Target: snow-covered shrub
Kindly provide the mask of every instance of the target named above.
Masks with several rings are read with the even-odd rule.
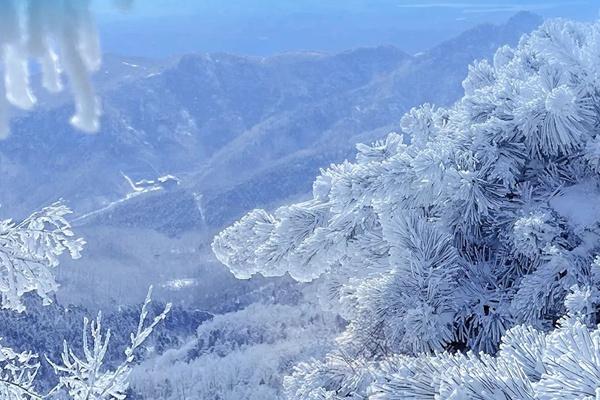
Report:
[[[164,320],[170,309],[170,303],[147,324],[151,293],[151,288],[141,310],[136,330],[130,334],[130,344],[125,350],[125,359],[114,368],[107,367],[105,360],[111,335],[110,329],[103,331],[101,327],[101,313],[92,324],[85,317],[82,341],[83,355],[76,351],[64,339],[64,348],[60,361],[48,360],[60,380],[48,393],[40,394],[36,382],[40,366],[39,356],[31,352],[15,352],[11,348],[0,346],[0,398],[10,400],[24,399],[65,398],[76,400],[123,400],[129,387],[129,375],[138,350],[159,323]],[[53,273],[63,253],[68,252],[72,258],[78,258],[85,243],[82,238],[75,238],[70,225],[64,217],[72,212],[63,203],[55,203],[19,222],[8,220],[0,221],[0,287],[3,308],[19,312],[25,309],[22,298],[26,293],[33,292],[40,296],[46,305],[50,302],[49,294],[58,287]]]
[[[463,98],[447,110],[426,105],[411,111],[402,120],[401,128],[410,140],[395,132],[373,146],[359,145],[356,161],[328,167],[315,181],[312,200],[279,208],[273,214],[257,209],[214,238],[214,254],[241,279],[259,273],[268,276],[288,274],[298,281],[320,280],[329,287],[327,298],[348,322],[346,331],[338,338],[339,348],[326,359],[303,366],[285,381],[291,398],[306,398],[308,391],[317,398],[363,398],[366,394],[362,383],[375,362],[390,366],[379,380],[380,398],[486,399],[491,398],[596,398],[594,379],[598,375],[596,331],[590,334],[584,324],[596,324],[599,277],[594,259],[600,254],[600,177],[598,173],[598,140],[600,133],[600,24],[551,20],[521,40],[516,48],[501,47],[491,62],[476,62],[469,70]],[[561,328],[544,336],[569,309],[585,314],[574,320],[562,321]],[[524,344],[545,342],[553,344],[546,350],[523,354]],[[393,375],[410,383],[384,382]],[[341,369],[338,355],[352,362]],[[406,384],[417,394],[403,395]],[[541,361],[527,358],[544,353]]]
[[[26,295],[23,299],[27,311],[20,313],[5,311],[0,312],[0,344],[20,352],[24,351],[43,355],[39,360],[40,366],[36,376],[36,388],[38,392],[47,392],[59,382],[52,367],[45,359],[61,360],[65,340],[76,354],[83,354],[83,345],[82,341],[83,327],[82,320],[93,313],[81,306],[65,306],[58,303],[44,305],[43,300],[33,295]],[[163,322],[154,329],[153,335],[146,340],[143,348],[136,352],[139,361],[162,353],[169,348],[180,346],[193,334],[201,323],[211,316],[207,313],[191,310],[175,305],[170,311]],[[103,361],[106,369],[114,369],[123,362],[123,351],[130,343],[130,332],[137,330],[142,304],[128,306],[102,313],[102,325],[105,330],[111,330],[110,344]],[[165,309],[165,303],[153,302],[148,307],[150,314],[159,314]]]
[[[60,363],[48,360],[59,377],[59,383],[50,393],[65,391],[71,399],[78,400],[90,399],[101,400],[124,399],[129,386],[129,376],[132,370],[132,364],[136,357],[136,351],[146,340],[153,331],[157,324],[164,320],[172,305],[167,304],[166,308],[147,324],[148,308],[151,301],[152,288],[150,288],[140,314],[137,330],[130,334],[130,345],[124,350],[125,360],[113,369],[104,368],[105,358],[111,336],[110,329],[103,331],[101,325],[102,317],[100,312],[95,321],[90,322],[84,317],[83,344],[83,356],[77,354],[65,341]]]

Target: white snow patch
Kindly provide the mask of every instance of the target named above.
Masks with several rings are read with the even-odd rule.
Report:
[[[162,287],[167,289],[174,290],[180,290],[186,288],[191,287],[196,285],[196,280],[194,279],[174,279],[168,281],[162,285]]]
[[[201,217],[204,222],[206,221],[205,214],[203,207],[203,194],[194,192],[193,194],[194,198],[197,208],[200,213]]]
[[[600,221],[600,190],[596,185],[591,182],[584,182],[563,189],[549,201],[550,206],[562,216],[579,228],[584,228]]]
[[[135,64],[134,64],[123,61],[122,60],[122,64],[128,66],[132,67],[133,68],[137,68],[140,66]]]

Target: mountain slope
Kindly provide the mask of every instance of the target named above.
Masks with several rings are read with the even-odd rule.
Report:
[[[251,208],[276,203],[289,196],[297,196],[309,191],[312,180],[310,176],[317,173],[319,168],[351,156],[354,152],[354,143],[374,141],[390,131],[399,129],[398,118],[412,106],[427,102],[447,106],[462,94],[461,83],[468,64],[474,60],[491,57],[495,49],[505,44],[515,45],[522,34],[530,31],[540,24],[540,17],[527,13],[518,13],[503,26],[482,25],[413,58],[389,74],[377,77],[366,85],[346,93],[338,93],[308,105],[300,105],[294,110],[263,122],[230,143],[212,157],[206,168],[194,181],[196,192],[205,191],[205,212],[209,226],[218,227],[231,222]],[[272,196],[261,192],[266,186],[276,191]]]
[[[410,57],[395,48],[383,48],[337,55],[313,54],[292,54],[263,59],[222,54],[185,56],[176,61],[157,66],[143,60],[109,60],[96,79],[104,110],[101,130],[98,135],[87,136],[76,133],[63,122],[71,112],[72,105],[59,99],[57,107],[50,108],[50,102],[42,102],[47,107],[33,114],[24,114],[15,119],[12,137],[0,144],[0,168],[5,172],[0,178],[0,185],[13,188],[12,193],[0,193],[0,202],[11,215],[23,213],[60,197],[67,198],[78,212],[87,212],[123,195],[127,188],[121,175],[122,171],[135,178],[153,177],[164,172],[197,170],[213,154],[227,143],[262,121],[300,104],[307,104],[324,94],[339,93],[364,85],[378,75],[388,73]]]

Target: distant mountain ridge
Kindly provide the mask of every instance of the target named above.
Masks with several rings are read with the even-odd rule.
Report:
[[[406,60],[389,74],[377,76],[367,84],[351,91],[322,98],[309,106],[302,105],[276,119],[269,119],[231,142],[212,157],[208,167],[192,180],[196,191],[220,184],[213,181],[228,182],[230,187],[215,193],[209,190],[204,194],[206,218],[210,226],[218,227],[231,222],[248,210],[258,206],[271,205],[286,197],[298,196],[309,191],[313,176],[320,168],[353,156],[356,142],[371,142],[398,128],[399,119],[410,107],[427,102],[442,106],[452,104],[462,93],[462,81],[466,74],[467,65],[476,59],[491,57],[495,49],[505,44],[515,45],[523,33],[531,31],[541,23],[541,18],[529,13],[518,13],[504,25],[483,25],[445,42],[427,52]],[[265,193],[255,188],[272,187],[277,193],[270,199],[265,197]],[[232,170],[237,171],[233,178],[223,175]],[[298,146],[298,136],[306,140]],[[269,158],[273,153],[279,156],[274,160]],[[320,126],[310,125],[319,120]],[[295,187],[286,178],[295,182]]]
[[[310,102],[322,95],[340,92],[366,83],[375,75],[391,71],[408,56],[393,48],[371,50],[359,57],[349,57],[352,53],[329,56],[321,54],[290,54],[265,59],[233,56],[225,54],[186,56],[162,69],[149,68],[140,61],[107,64],[97,80],[104,109],[101,132],[95,136],[81,136],[61,121],[61,117],[69,113],[72,105],[66,104],[15,119],[14,136],[0,144],[0,162],[5,169],[10,165],[19,170],[7,170],[0,183],[28,192],[30,188],[36,188],[36,197],[0,199],[4,205],[20,204],[25,209],[35,208],[55,198],[63,197],[72,202],[75,209],[85,211],[95,207],[93,199],[97,197],[97,203],[121,196],[125,190],[120,171],[142,178],[163,172],[195,170],[208,160],[209,156],[231,140],[264,120],[287,110],[294,105]],[[383,53],[379,58],[371,55],[378,52]],[[74,164],[78,170],[76,174],[72,172]],[[87,185],[88,193],[81,192]]]
[[[313,53],[284,55],[268,58],[243,58],[227,55],[208,55],[186,56],[173,68],[165,72],[167,80],[175,87],[177,76],[195,75],[205,79],[205,75],[215,74],[215,80],[204,84],[210,94],[216,87],[235,86],[226,91],[228,96],[218,101],[219,110],[211,109],[216,115],[225,116],[223,104],[236,101],[255,105],[240,108],[228,119],[242,122],[249,127],[220,134],[202,143],[212,150],[198,165],[198,172],[187,177],[183,186],[200,198],[208,230],[213,230],[233,221],[249,209],[276,203],[291,196],[299,196],[309,191],[313,176],[320,168],[353,155],[355,142],[376,140],[391,130],[396,130],[399,117],[412,106],[426,101],[441,105],[451,104],[462,92],[461,82],[466,72],[466,66],[475,59],[489,57],[496,48],[504,44],[516,44],[520,36],[538,26],[542,19],[532,14],[520,12],[502,26],[483,25],[441,44],[430,51],[416,56],[410,56],[392,47],[359,49],[334,55]],[[264,79],[250,82],[250,88],[236,86],[224,77],[233,74],[253,77],[260,76]],[[200,101],[190,114],[216,105]],[[265,83],[265,76],[274,76],[284,81],[279,84]],[[111,224],[120,218],[112,213]],[[159,194],[149,201],[162,201]],[[122,213],[124,220],[130,220],[126,211]],[[273,87],[279,87],[275,98]],[[180,96],[188,89],[180,88]],[[205,74],[199,72],[208,70],[213,72]],[[233,135],[225,141],[226,134]],[[243,92],[247,97],[238,97]]]

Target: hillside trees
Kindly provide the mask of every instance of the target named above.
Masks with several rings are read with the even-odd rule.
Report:
[[[190,338],[182,347],[169,349],[161,355],[144,361],[133,371],[131,379],[132,390],[142,398],[149,400],[177,400],[183,398],[233,400],[258,399],[265,400],[277,400],[282,398],[283,378],[293,365],[310,359],[323,357],[333,346],[334,332],[339,332],[333,314],[323,312],[313,304],[280,304],[263,301],[255,303],[241,310],[216,316],[211,320],[200,325],[195,336]]]

